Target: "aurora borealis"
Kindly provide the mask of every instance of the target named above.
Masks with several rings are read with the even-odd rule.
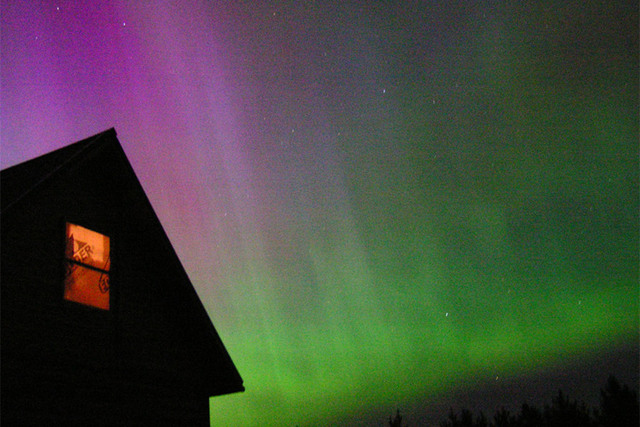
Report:
[[[245,382],[246,392],[210,399],[212,425],[318,425],[383,423],[399,407],[411,425],[434,420],[430,408],[444,409],[460,395],[486,391],[486,405],[550,398],[559,385],[576,398],[586,383],[596,393],[610,372],[625,382],[638,381],[638,2],[496,2],[492,1],[432,2],[259,2],[19,1],[1,1],[0,157],[2,169],[115,126],[126,153],[213,322]]]

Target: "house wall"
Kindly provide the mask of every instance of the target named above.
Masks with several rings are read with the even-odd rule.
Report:
[[[225,382],[225,369],[211,369],[217,364],[224,368],[225,356],[211,341],[211,332],[201,320],[209,321],[185,275],[149,211],[149,206],[131,172],[118,158],[116,151],[105,148],[59,172],[2,215],[1,251],[2,425],[63,424],[100,425],[209,425],[208,399],[217,385]],[[111,308],[106,311],[63,300],[64,228],[66,220],[110,236],[112,251]]]

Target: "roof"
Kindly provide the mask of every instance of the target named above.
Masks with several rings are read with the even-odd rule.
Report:
[[[21,199],[47,180],[54,176],[56,172],[62,169],[73,160],[85,155],[91,150],[110,140],[115,140],[118,145],[115,128],[105,131],[80,141],[0,171],[0,178],[2,185],[0,212],[5,212]],[[125,155],[125,161],[128,162]]]

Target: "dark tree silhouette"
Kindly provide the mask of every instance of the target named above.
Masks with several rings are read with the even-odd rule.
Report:
[[[516,417],[510,414],[509,410],[502,408],[497,411],[493,418],[493,422],[491,425],[495,427],[514,427],[518,426]]]
[[[486,418],[482,412],[480,414],[474,421],[473,414],[470,410],[462,409],[459,419],[458,416],[451,407],[449,414],[448,419],[440,423],[440,427],[489,427],[489,425]]]
[[[478,427],[489,427],[489,423],[482,410],[476,419],[475,426]]]
[[[614,377],[610,377],[604,389],[601,390],[601,407],[597,410],[591,410],[583,403],[570,399],[561,391],[553,398],[550,405],[545,405],[544,409],[540,410],[525,403],[517,414],[512,414],[503,407],[494,414],[491,423],[486,418],[482,413],[474,419],[473,413],[466,409],[462,409],[459,414],[450,409],[446,420],[440,422],[440,427],[637,427],[640,423],[640,411],[637,393],[630,389],[627,385],[622,386]]]
[[[525,403],[522,406],[520,414],[518,418],[520,427],[538,427],[544,425],[543,416],[542,412],[540,410]]]
[[[392,427],[405,427],[407,426],[402,424],[402,417],[400,414],[400,412],[398,408],[397,410],[394,418],[390,417],[389,420],[389,426]]]
[[[461,423],[460,425],[457,415],[453,410],[453,408],[450,408],[448,416],[448,418],[440,423],[440,427],[460,427]]]
[[[588,427],[593,424],[590,412],[585,405],[568,399],[560,390],[557,396],[553,398],[551,406],[545,406],[544,415],[545,425],[548,427]]]
[[[596,426],[607,427],[638,427],[640,418],[638,398],[636,393],[629,389],[627,385],[621,386],[615,377],[610,376],[604,389],[601,389],[601,407],[596,416],[597,422]]]

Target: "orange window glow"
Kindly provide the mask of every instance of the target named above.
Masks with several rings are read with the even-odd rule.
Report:
[[[66,230],[64,299],[106,310],[110,309],[110,241],[109,237],[99,233],[71,223],[66,223]]]

